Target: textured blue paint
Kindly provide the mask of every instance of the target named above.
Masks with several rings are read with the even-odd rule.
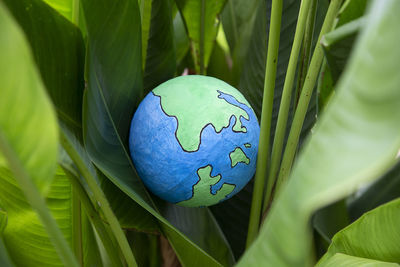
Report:
[[[138,173],[146,186],[156,195],[165,200],[175,203],[192,198],[192,186],[198,182],[197,170],[207,165],[212,165],[211,176],[222,175],[221,180],[210,189],[214,195],[225,182],[236,186],[233,192],[227,196],[224,200],[229,198],[238,192],[245,186],[255,173],[256,157],[258,148],[259,128],[258,122],[253,110],[246,105],[238,102],[234,97],[220,92],[220,98],[245,110],[249,116],[249,121],[241,117],[241,121],[247,129],[246,133],[231,131],[235,121],[235,117],[231,117],[229,128],[224,128],[220,133],[216,133],[213,127],[209,125],[203,129],[201,136],[201,144],[197,152],[184,152],[175,136],[177,124],[176,118],[167,116],[160,107],[160,97],[150,92],[140,104],[132,120],[129,142],[130,150],[133,161]],[[232,169],[229,153],[233,151],[239,146],[250,160],[250,164],[239,163]],[[251,148],[244,147],[245,143],[251,143]]]

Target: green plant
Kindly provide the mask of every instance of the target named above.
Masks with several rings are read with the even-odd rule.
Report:
[[[400,51],[397,47],[400,40],[399,23],[400,2],[395,0],[305,0],[301,1],[229,0],[224,1],[198,0],[63,0],[0,0],[0,239],[0,266],[159,266],[163,264],[190,266],[337,266],[360,265],[394,266],[400,262],[399,240],[400,202],[400,168],[398,153],[400,149]],[[237,87],[251,103],[261,122],[261,135],[255,180],[233,198],[210,208],[184,208],[156,199],[144,187],[130,159],[127,147],[130,120],[141,99],[155,86],[186,71],[217,77]]]

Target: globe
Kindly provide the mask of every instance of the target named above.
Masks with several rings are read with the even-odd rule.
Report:
[[[151,91],[141,102],[132,119],[129,138],[129,148],[134,165],[145,186],[155,195],[169,202],[188,207],[210,206],[230,198],[241,190],[253,176],[255,172],[260,127],[256,115],[248,102],[240,92],[226,83],[218,79],[206,76],[196,75],[188,75],[175,78],[165,82]]]

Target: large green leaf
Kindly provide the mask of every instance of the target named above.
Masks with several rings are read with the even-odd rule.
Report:
[[[257,17],[260,12],[256,12],[259,7],[259,0],[250,0],[246,1],[236,0],[228,0],[221,14],[221,19],[223,27],[230,50],[232,59],[232,64],[233,80],[232,82],[234,86],[238,85],[243,64],[246,60],[246,56],[250,42],[253,38],[253,28]]]
[[[175,0],[185,23],[187,31],[191,44],[191,49],[195,64],[196,72],[200,74],[201,62],[206,70],[209,60],[217,33],[218,32],[219,16],[225,4],[226,0]]]
[[[177,64],[179,64],[184,58],[188,52],[189,50],[190,45],[183,20],[181,14],[177,12],[173,20],[174,43],[175,44],[176,56]]]
[[[247,47],[251,38],[252,30],[257,13],[256,11],[259,4],[259,0],[244,1],[238,0],[228,0],[221,14],[221,19],[228,43],[231,51],[233,51],[233,55],[236,51],[240,51],[239,54],[247,51]],[[241,56],[242,60],[244,55]]]
[[[49,238],[45,228],[26,200],[21,190],[15,181],[11,172],[4,165],[0,167],[0,200],[5,210],[8,210],[8,225],[5,229],[4,234],[4,242],[13,261],[20,266],[64,266]],[[73,239],[78,237],[76,232],[74,232],[74,216],[78,216],[72,205],[72,198],[73,196],[71,184],[63,171],[58,168],[46,199],[47,204],[59,226],[64,236],[72,247]],[[98,252],[96,248],[96,243],[92,243],[93,235],[92,229],[86,229],[85,233],[85,237],[82,242],[83,247],[82,256],[83,263],[86,265],[98,264]]]
[[[328,267],[344,266],[351,267],[383,267],[395,267],[399,265],[395,263],[394,263],[378,261],[369,259],[351,256],[339,253],[338,253],[333,256],[321,266]]]
[[[109,202],[111,207],[118,219],[121,225],[121,227],[127,230],[134,230],[142,232],[154,233],[159,233],[160,229],[155,218],[122,191],[115,185],[106,177],[102,174],[98,172],[98,179],[100,180],[101,186]]]
[[[3,210],[2,209],[1,205],[0,208],[0,265],[6,267],[10,267],[14,266],[11,261],[11,259],[10,259],[6,248],[3,241],[3,233],[5,228],[7,224],[8,216],[7,218],[7,213]]]
[[[11,148],[13,155],[4,155],[9,160],[14,161],[18,161],[29,174],[38,188],[42,193],[46,192],[52,180],[56,165],[58,138],[58,132],[55,114],[49,99],[45,92],[43,83],[38,73],[24,36],[20,28],[17,27],[1,3],[0,30],[0,82],[2,87],[0,101],[0,136],[1,144],[0,149],[5,153],[3,145],[5,144]]]
[[[4,1],[24,31],[31,46],[34,58],[39,70],[47,90],[56,108],[58,117],[69,127],[77,132],[81,132],[82,102],[82,97],[84,86],[83,74],[84,52],[84,46],[79,29],[72,24],[40,0],[22,0],[18,1],[10,0],[4,0]]]
[[[87,67],[88,89],[84,99],[84,129],[85,145],[92,160],[106,176],[126,194],[147,210],[161,222],[161,228],[167,236],[183,264],[197,266],[227,264],[232,263],[232,257],[228,246],[221,232],[217,232],[216,235],[198,235],[198,224],[211,229],[218,227],[210,214],[196,214],[200,210],[192,209],[179,209],[172,214],[180,218],[175,227],[159,213],[137,174],[127,151],[127,140],[129,125],[135,105],[141,98],[141,71],[139,15],[136,1],[104,2],[86,0],[82,2],[84,8],[88,32],[88,52]],[[103,18],[106,14],[112,23],[105,24]],[[221,246],[216,250],[213,246],[216,239]],[[194,224],[187,230],[185,222],[190,222]],[[165,215],[171,211],[171,207],[163,210]],[[185,235],[190,235],[190,239]]]
[[[142,0],[146,3],[151,3],[151,7],[148,11],[150,14],[145,15],[149,17],[148,26],[149,28],[146,42],[147,46],[143,48],[147,52],[143,55],[145,56],[144,77],[144,88],[146,93],[153,89],[158,85],[174,76],[176,68],[173,25],[172,15],[171,0],[156,0],[146,1]]]
[[[346,64],[355,40],[359,31],[363,25],[365,20],[362,18],[358,19],[343,25],[331,32],[325,35],[321,45],[324,49],[325,57],[329,66],[333,80],[336,82],[340,76]]]
[[[383,261],[400,263],[400,251],[399,247],[400,239],[400,233],[397,228],[400,224],[400,198],[399,198],[368,212],[356,221],[335,235],[327,252],[319,262],[318,265],[322,265],[337,253],[342,253],[347,255]]]
[[[129,130],[130,120],[136,107],[139,103],[143,96],[143,89],[141,63],[141,40],[140,17],[137,1],[124,1],[112,2],[104,0],[100,1],[88,0],[83,0],[82,3],[88,33],[87,70],[86,74],[89,85],[89,89],[97,88],[101,88],[102,97],[109,107],[108,111],[113,121],[113,125],[116,129],[118,134],[123,142],[127,143]],[[110,131],[109,135],[115,134],[115,131]]]
[[[257,239],[240,261],[239,266],[257,266],[261,263],[265,266],[286,266],[290,265],[301,266],[309,265],[314,261],[311,257],[311,236],[309,226],[310,217],[315,210],[340,199],[355,191],[358,186],[378,178],[396,162],[395,158],[400,146],[400,126],[398,122],[400,118],[400,78],[398,71],[400,60],[400,50],[396,49],[400,37],[398,26],[400,19],[397,15],[400,11],[400,2],[394,1],[375,1],[370,10],[367,24],[357,43],[347,69],[338,85],[337,92],[317,124],[315,131],[304,148],[293,170],[291,178],[276,199]]]
[[[60,13],[62,15],[66,18],[71,21],[73,21],[73,16],[74,18],[76,12],[79,11],[79,1],[73,0],[42,0],[45,2]]]
[[[319,94],[318,99],[318,107],[321,111],[327,103],[334,89],[334,87],[345,67],[355,41],[358,35],[359,29],[362,27],[364,20],[359,19],[364,13],[369,0],[347,0],[343,5],[338,15],[335,30],[325,35],[322,41],[322,46],[326,55],[325,62],[322,67],[318,87]]]
[[[349,201],[349,212],[352,220],[359,218],[362,214],[387,202],[400,197],[400,162],[398,162],[395,167],[382,177],[375,183],[372,184],[363,192]]]
[[[4,233],[4,241],[12,259],[19,265],[27,265],[34,266],[46,264],[53,266],[61,266],[62,263],[49,238],[46,231],[35,212],[31,208],[13,177],[12,173],[5,166],[1,166],[0,171],[1,199],[4,209],[8,211],[9,222]],[[59,211],[53,212],[53,215],[59,224],[64,226],[63,233],[69,243],[71,243],[72,231],[72,225],[70,213],[65,211],[70,208],[71,204],[68,194],[70,193],[69,190],[61,193],[55,200],[52,186],[48,195],[50,199],[53,194],[53,200],[46,202],[50,205],[57,203]],[[57,177],[54,181],[55,184],[59,183]]]

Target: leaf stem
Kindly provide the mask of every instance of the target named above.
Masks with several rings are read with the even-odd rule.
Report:
[[[256,171],[250,216],[246,246],[247,248],[254,240],[258,232],[260,220],[263,192],[270,146],[270,132],[271,124],[275,82],[278,57],[282,14],[283,0],[273,0],[271,10],[271,18],[266,65],[262,110],[261,119],[261,124]]]
[[[205,44],[205,20],[205,12],[206,6],[205,8],[206,3],[205,0],[201,0],[201,7],[200,26],[200,45],[199,49],[200,55],[200,74],[203,75],[205,74],[205,61],[204,57],[205,53],[204,54]]]
[[[129,267],[130,266],[137,266],[136,262],[131,249],[124,233],[105,196],[103,192],[92,175],[89,170],[76,151],[72,146],[62,131],[60,137],[61,143],[64,149],[74,162],[88,185],[100,207],[103,212],[106,219],[109,224],[112,231],[119,245]]]
[[[303,41],[300,57],[299,72],[297,84],[295,92],[295,106],[297,106],[298,100],[300,96],[302,86],[303,86],[309,65],[311,57],[311,47],[313,39],[314,26],[315,22],[316,10],[318,0],[313,0],[310,9],[307,20]]]
[[[56,250],[62,261],[65,266],[77,267],[79,266],[70,247],[64,237],[55,220],[47,207],[46,203],[33,182],[30,176],[26,171],[22,164],[13,150],[7,142],[6,139],[0,131],[0,149],[4,154],[9,164],[10,169],[14,172],[14,176],[32,208],[36,211],[48,234],[50,239],[55,247]]]
[[[331,30],[335,19],[343,0],[332,0],[330,3],[316,46],[314,51],[301,94],[290,131],[278,178],[276,192],[278,192],[282,185],[287,179],[289,175],[298,143],[300,134],[308,107],[309,102],[316,82],[324,55],[322,46],[320,45],[321,37]]]
[[[269,201],[279,168],[285,135],[288,116],[290,105],[293,86],[298,60],[299,53],[301,46],[310,7],[312,0],[303,0],[301,3],[299,12],[298,21],[296,27],[294,39],[284,83],[284,85],[280,105],[277,122],[272,149],[270,169],[269,175],[267,180],[266,195],[265,193],[264,203]],[[265,204],[263,208],[267,208]]]
[[[72,242],[74,250],[75,256],[78,260],[80,266],[84,266],[83,257],[82,235],[82,225],[81,208],[81,204],[78,196],[77,193],[74,188],[71,188],[72,194]]]
[[[67,167],[60,163],[64,171],[69,179],[75,193],[79,198],[85,212],[88,218],[96,230],[111,261],[113,263],[117,266],[122,264],[119,254],[114,245],[117,242],[112,238],[114,237],[107,229],[105,225],[88,196],[85,190],[74,173],[70,171]]]

